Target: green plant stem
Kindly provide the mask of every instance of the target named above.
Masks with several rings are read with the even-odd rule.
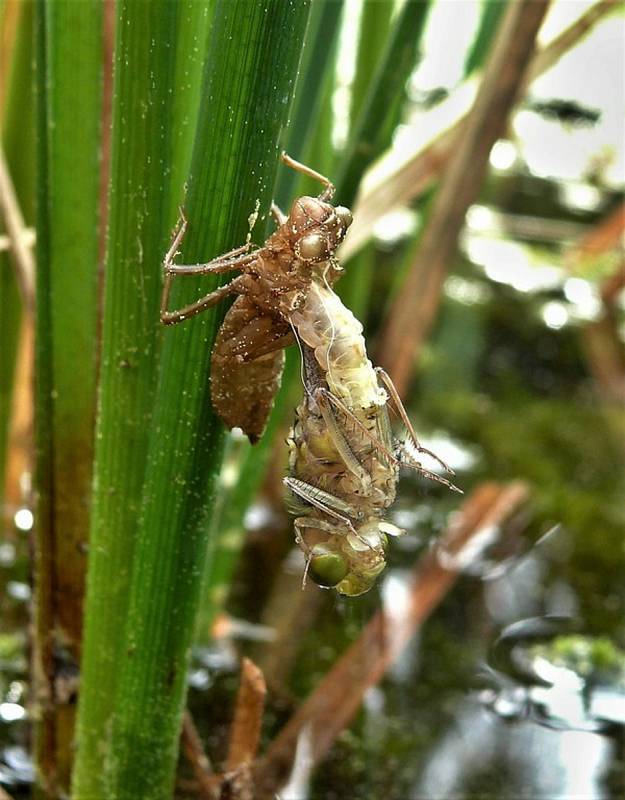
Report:
[[[209,557],[198,630],[201,641],[207,637],[213,620],[224,604],[245,538],[244,515],[262,484],[274,446],[284,449],[283,441],[276,441],[276,436],[292,413],[295,382],[299,382],[299,354],[295,348],[288,348],[281,388],[276,396],[270,419],[261,441],[252,448],[243,444],[245,452],[239,455],[237,482],[232,491],[223,496],[212,521],[212,549]],[[342,0],[312,4],[310,18],[298,81],[296,85],[286,147],[287,152],[325,174],[331,174],[334,154],[331,139],[332,113],[331,100],[334,83],[336,48],[343,5]],[[281,165],[275,195],[286,212],[295,197],[310,191],[318,194],[319,184]]]
[[[38,156],[36,374],[35,378],[37,523],[35,541],[35,627],[34,660],[35,694],[40,704],[35,731],[36,762],[44,789],[51,795],[68,787],[74,707],[57,699],[55,692],[58,663],[70,668],[78,662],[81,639],[86,540],[89,523],[89,499],[92,463],[96,378],[97,269],[99,236],[98,205],[102,49],[101,6],[94,0],[78,3],[62,1],[51,3],[37,2]]]
[[[371,89],[372,82],[385,51],[394,4],[377,0],[364,0],[359,32],[355,74],[351,89],[350,126],[352,130],[358,120]]]
[[[95,459],[85,637],[77,737],[78,750],[73,777],[73,797],[87,799],[106,796],[101,760],[111,725],[112,704],[123,643],[123,621],[127,616],[130,573],[135,545],[161,337],[159,310],[161,286],[159,266],[169,241],[173,209],[181,198],[183,176],[187,167],[191,142],[177,122],[172,96],[176,89],[176,60],[179,46],[184,48],[181,58],[186,72],[183,94],[188,103],[185,107],[193,124],[193,105],[188,101],[200,82],[204,49],[194,48],[195,60],[189,55],[189,38],[178,39],[180,17],[191,21],[183,31],[201,30],[199,17],[206,8],[203,4],[124,0],[117,7],[109,229],[108,235],[99,401]]]
[[[383,28],[385,18],[375,3],[365,6],[361,33],[373,42],[372,49],[381,53],[375,69],[371,70],[366,95],[362,84],[356,86],[355,111],[360,109],[350,131],[348,143],[341,161],[341,168],[336,178],[337,198],[344,205],[351,206],[355,201],[360,181],[367,167],[390,145],[392,135],[401,116],[405,99],[405,86],[417,60],[419,47],[429,9],[429,0],[406,0],[393,22],[383,49],[378,35]],[[364,315],[368,304],[368,295],[373,278],[374,258],[369,254],[350,264],[346,274],[336,289],[342,300],[358,315]],[[368,47],[363,40],[359,50],[359,63],[364,60]]]
[[[221,314],[204,314],[166,332],[159,382],[154,400],[154,414],[144,488],[142,513],[132,568],[125,648],[120,665],[109,750],[106,757],[107,798],[170,798],[172,793],[191,639],[194,628],[207,549],[207,532],[215,478],[220,464],[224,429],[210,409],[208,371],[211,347]],[[265,211],[270,202],[278,161],[278,138],[287,116],[308,13],[308,4],[279,0],[266,6],[241,0],[225,0],[216,4],[186,205],[190,226],[181,257],[187,263],[206,259],[245,241],[249,217],[258,201]],[[201,282],[191,278],[177,282],[172,293],[172,307],[181,306],[211,288],[211,281]]]
[[[334,87],[334,72],[336,51],[344,4],[343,0],[333,0],[329,2],[314,2],[312,7],[299,76],[296,86],[286,149],[291,156],[299,160],[305,160],[320,137],[319,122],[326,114],[326,100],[331,104],[331,95],[327,98],[325,89],[329,79]],[[280,170],[275,195],[276,201],[287,210],[295,195],[296,187],[313,183],[291,169],[284,167]],[[319,171],[324,169],[320,164],[306,161]],[[318,192],[318,184],[314,184],[313,191]],[[326,137],[321,134],[321,140],[326,144]]]
[[[170,184],[170,217],[172,226],[178,217],[179,206],[184,202],[185,181],[188,177],[201,96],[203,66],[207,51],[207,38],[214,12],[215,0],[178,0],[179,6],[175,70],[175,80],[172,91],[173,97],[172,146]]]
[[[376,91],[374,81],[383,59],[388,42],[389,30],[394,4],[369,0],[365,0],[363,5],[356,59],[356,71],[352,87],[349,142],[361,135],[362,113],[365,106]],[[350,262],[347,273],[338,288],[339,295],[358,319],[364,320],[368,306],[376,259],[375,249],[371,245]],[[403,90],[400,79],[396,82],[402,91],[396,101],[390,100],[396,107],[402,108]],[[385,126],[388,133],[388,141],[384,141],[384,146],[388,146],[394,126],[392,122]],[[419,36],[413,44],[415,55]],[[339,183],[339,192],[344,196],[343,186]],[[404,84],[408,77],[407,73],[404,77]]]
[[[344,205],[351,206],[354,202],[360,181],[366,168],[388,145],[398,120],[404,98],[405,84],[416,62],[419,44],[429,9],[429,3],[422,0],[406,0],[396,17],[366,99],[362,103],[362,109],[350,135],[348,144],[342,160],[342,169],[336,178],[337,200]]]
[[[492,41],[495,35],[502,16],[509,0],[483,0],[480,21],[477,33],[467,56],[464,68],[464,79],[468,78],[477,70],[483,67]]]

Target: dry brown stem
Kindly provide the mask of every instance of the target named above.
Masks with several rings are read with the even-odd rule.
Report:
[[[622,261],[614,272],[603,281],[600,290],[603,307],[603,313],[599,319],[588,324],[582,330],[582,342],[587,362],[601,396],[609,403],[625,404],[625,350],[619,331],[619,315],[616,303],[619,295],[625,287],[625,261]]]
[[[183,719],[183,724],[181,734],[181,747],[192,768],[196,779],[198,795],[207,800],[214,800],[218,795],[217,785],[210,762],[204,750],[201,740],[190,712],[186,710]]]
[[[0,212],[4,221],[10,244],[10,248],[18,284],[25,309],[32,314],[34,307],[34,293],[35,267],[33,255],[25,235],[26,228],[23,215],[20,208],[3,149],[0,143]]]
[[[259,744],[266,693],[266,685],[262,671],[249,659],[243,657],[242,664],[241,679],[230,736],[229,748],[225,772],[222,778],[220,797],[229,800],[254,800],[255,795],[252,772],[252,766]]]
[[[625,352],[619,336],[617,319],[610,309],[606,308],[604,315],[598,320],[585,326],[582,332],[582,343],[589,369],[593,376],[600,394],[606,401],[625,406]]]
[[[614,249],[623,248],[623,235],[625,231],[625,202],[623,202],[591,228],[575,245],[568,254],[569,261],[574,269],[589,259],[595,258]]]
[[[18,345],[9,423],[4,495],[6,508],[10,514],[14,514],[17,509],[24,501],[23,491],[21,481],[24,474],[32,472],[33,456],[33,378],[34,356],[34,330],[33,319],[30,314],[22,314],[18,339]]]
[[[577,271],[610,251],[620,251],[621,258],[613,272],[604,279],[600,287],[600,292],[603,308],[600,318],[584,326],[581,332],[583,350],[590,371],[593,376],[600,395],[609,403],[625,404],[625,350],[619,334],[619,316],[616,304],[619,296],[625,287],[625,259],[623,255],[623,237],[625,230],[625,203],[621,203],[585,233],[566,254],[566,259],[572,271]]]
[[[31,469],[33,436],[33,397],[35,264],[31,246],[33,238],[28,236],[27,230],[3,150],[0,143],[0,212],[6,228],[11,257],[25,312],[22,316],[19,332],[12,404],[8,433],[7,461],[5,479],[5,498],[7,507],[13,512],[22,499],[20,488],[20,480],[23,474]]]
[[[242,662],[241,679],[231,731],[226,767],[226,771],[235,771],[241,766],[249,763],[255,758],[260,738],[262,719],[266,695],[266,686],[263,674],[259,668],[248,658],[243,658]]]
[[[22,0],[5,0],[0,16],[0,120],[4,115],[7,93],[7,87],[11,70],[10,66],[12,62],[20,16],[23,6]]]
[[[625,259],[618,266],[614,273],[606,278],[603,282],[600,289],[600,293],[603,303],[608,306],[613,306],[616,302],[620,294],[625,288]]]
[[[435,550],[428,552],[416,565],[411,588],[410,601],[402,615],[379,611],[366,626],[360,637],[342,656],[274,740],[256,770],[256,786],[262,797],[270,796],[284,780],[291,767],[298,742],[302,735],[306,735],[311,767],[324,757],[340,732],[349,724],[360,706],[365,691],[377,683],[404,648],[419,627],[447,593],[463,567],[479,554],[479,535],[501,524],[528,496],[528,489],[523,483],[516,482],[505,486],[489,483],[482,485],[464,502]]]
[[[487,170],[489,153],[504,129],[523,79],[539,28],[549,4],[532,0],[519,0],[508,6],[487,64],[477,97],[443,177],[423,234],[419,249],[403,287],[391,308],[381,338],[382,345],[378,361],[390,374],[400,394],[404,394],[413,371],[413,365],[436,314],[445,277],[455,254],[459,234],[468,208],[477,196]]]

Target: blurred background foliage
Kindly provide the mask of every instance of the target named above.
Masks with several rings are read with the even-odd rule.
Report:
[[[462,556],[457,583],[399,656],[362,689],[360,711],[308,767],[305,736],[281,796],[292,798],[619,797],[623,792],[622,738],[625,721],[624,539],[625,507],[625,253],[624,9],[620,2],[551,0],[534,41],[523,5],[487,0],[314,0],[304,12],[280,1],[269,16],[233,15],[226,2],[154,4],[149,14],[139,1],[85,5],[78,41],[97,92],[77,142],[99,135],[99,222],[86,230],[80,197],[93,196],[93,179],[62,167],[72,152],[72,118],[57,91],[83,79],[49,70],[67,45],[53,31],[72,3],[0,2],[0,101],[3,171],[0,186],[0,490],[3,526],[0,542],[0,783],[14,798],[31,796],[36,764],[48,797],[67,791],[81,634],[65,630],[55,587],[80,584],[83,577],[54,550],[64,513],[90,516],[92,557],[86,645],[93,654],[79,729],[97,740],[111,715],[121,735],[107,743],[114,760],[146,708],[132,697],[141,667],[127,657],[106,675],[107,694],[98,696],[99,664],[116,664],[138,639],[145,655],[165,637],[189,679],[188,709],[217,773],[225,762],[242,655],[262,668],[268,686],[256,786],[273,774],[280,731],[315,690],[382,607],[392,622],[408,612],[414,564],[424,571],[446,529],[461,517],[459,496],[406,475],[392,517],[408,534],[393,544],[388,569],[373,592],[351,601],[300,583],[303,567],[281,499],[287,429],[302,391],[298,353],[291,352],[267,432],[254,449],[236,431],[225,436],[208,409],[206,360],[219,315],[165,341],[157,324],[160,263],[196,147],[188,204],[207,228],[191,241],[192,258],[200,260],[237,243],[259,196],[263,204],[255,232],[262,241],[270,191],[283,206],[317,186],[277,166],[279,147],[329,176],[337,185],[336,202],[353,207],[355,223],[340,255],[346,273],[336,289],[363,324],[370,356],[394,374],[421,441],[453,466],[470,503],[487,485],[523,482],[523,500],[492,524],[477,526],[481,546]],[[71,382],[89,390],[63,346],[60,353],[44,337],[71,337],[76,317],[90,330],[99,315],[98,355],[84,351],[86,373],[97,367],[100,401],[96,433],[87,445],[46,418],[45,403],[73,400]],[[45,447],[33,456],[32,316],[28,269],[38,195],[38,294],[52,303],[52,322],[39,307],[38,424],[75,468],[97,449],[91,501],[45,467]],[[498,84],[494,62],[515,63],[505,28],[515,6],[528,44],[522,70],[508,76],[522,87],[510,109],[494,105],[486,116],[496,134],[485,155],[461,162],[462,134]],[[68,268],[58,273],[76,292],[64,317],[50,241],[78,224],[91,249],[83,275]],[[40,615],[34,642],[29,639],[35,488],[40,496],[34,557],[61,570],[57,579],[38,583]],[[208,796],[186,730],[174,791],[180,797]],[[216,74],[236,80],[243,53],[259,53],[254,80],[236,99],[215,89]],[[171,743],[159,742],[174,765],[183,698],[173,697],[166,713]],[[140,625],[153,605],[151,596],[173,597],[163,619]],[[56,112],[69,127],[59,156],[49,120]],[[183,605],[182,620],[196,639],[190,655],[172,620]],[[32,749],[32,720],[40,743],[54,732],[55,758]],[[438,290],[409,292],[417,270],[438,281]],[[47,200],[63,183],[79,197],[55,207]],[[423,323],[418,333],[392,325],[401,312]],[[167,577],[156,572],[167,540],[172,542]],[[28,675],[31,646],[48,656]],[[168,797],[166,776],[144,796]],[[78,780],[89,786],[95,762],[86,760]],[[88,47],[95,22],[101,30],[102,49]],[[392,357],[407,346],[412,356],[404,369]],[[280,59],[262,50],[261,43],[282,43]],[[150,658],[156,682],[167,651]],[[59,239],[75,261],[78,239]],[[91,307],[94,282],[105,309]],[[129,715],[107,700],[117,691]],[[75,591],[64,618],[83,602]],[[134,609],[128,629],[115,623]],[[420,262],[427,244],[432,271]]]

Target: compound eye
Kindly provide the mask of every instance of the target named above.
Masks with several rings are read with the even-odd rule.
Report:
[[[348,571],[346,563],[344,559],[340,554],[326,550],[325,548],[318,546],[313,549],[313,556],[310,563],[310,575],[316,583],[323,587],[331,588],[335,586],[344,579]]]
[[[351,211],[345,207],[338,206],[335,210],[336,214],[340,220],[343,227],[347,228],[352,224],[353,218]]]
[[[324,237],[319,234],[309,234],[300,240],[298,248],[300,257],[306,260],[311,260],[320,259],[326,257],[328,253],[327,248],[327,243]]]

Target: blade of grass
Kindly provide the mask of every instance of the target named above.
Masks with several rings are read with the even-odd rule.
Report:
[[[462,140],[458,144],[443,178],[422,236],[418,252],[402,290],[393,303],[381,337],[382,346],[378,356],[379,361],[390,373],[400,393],[405,391],[420,347],[435,315],[445,275],[450,267],[467,209],[478,193],[487,169],[490,150],[503,130],[520,88],[534,45],[536,36],[549,4],[532,0],[520,0],[508,6],[489,58],[475,104],[469,116]]]
[[[482,0],[482,9],[478,31],[467,55],[464,67],[464,75],[465,79],[469,77],[476,71],[482,68],[487,56],[490,46],[509,0]]]
[[[342,25],[350,24],[341,17],[337,20],[333,33],[333,38],[325,43],[327,50],[322,61],[310,61],[308,67],[311,71],[317,84],[314,88],[317,111],[314,117],[309,114],[306,120],[307,125],[306,146],[297,141],[294,132],[289,132],[289,147],[293,150],[299,149],[302,161],[313,166],[319,173],[333,177],[336,165],[336,151],[333,141],[334,111],[333,104],[336,81],[338,50]],[[288,205],[295,197],[310,194],[316,195],[318,191],[318,183],[307,176],[298,175],[289,183],[291,195],[283,200]],[[313,100],[307,100],[304,93],[308,89],[313,90],[312,81],[302,81],[302,96],[295,96],[302,113],[306,117],[308,105]],[[294,172],[281,167],[280,177],[286,172]]]
[[[207,530],[214,484],[221,460],[223,428],[211,411],[207,376],[211,348],[220,314],[201,315],[166,333],[159,382],[154,402],[154,414],[143,496],[143,507],[132,570],[126,640],[114,706],[111,742],[105,763],[108,798],[169,798],[172,792],[186,682],[186,673],[207,550]],[[244,241],[248,228],[248,218],[258,201],[264,210],[269,206],[277,167],[277,139],[286,120],[308,13],[308,4],[280,0],[266,6],[243,1],[221,0],[215,9],[186,205],[190,225],[182,256],[187,263],[208,258]],[[196,298],[201,284],[192,278],[173,287],[172,308]]]
[[[205,17],[210,8],[202,3],[138,2],[125,0],[117,5],[109,230],[108,235],[99,404],[95,457],[85,638],[77,734],[78,752],[73,777],[73,795],[78,798],[106,797],[101,759],[111,727],[112,704],[124,640],[122,621],[127,616],[130,573],[134,553],[161,339],[159,312],[161,284],[158,268],[170,237],[170,227],[181,192],[192,143],[186,126],[193,127],[198,105],[191,99],[199,93],[204,55]],[[175,96],[179,80],[182,84],[180,99]]]
[[[417,62],[419,46],[431,4],[422,0],[406,0],[393,23],[380,59],[366,84],[371,86],[366,96],[362,96],[363,86],[357,83],[356,107],[361,109],[350,131],[348,144],[341,160],[336,182],[338,200],[349,207],[354,203],[362,176],[371,163],[390,145],[392,136],[400,119],[406,95],[405,86]],[[347,305],[358,315],[362,315],[366,309],[374,262],[370,254],[352,265],[338,287],[338,293]],[[381,26],[378,19],[381,13],[374,2],[365,5],[359,61],[361,66],[370,50],[380,50],[379,33]],[[373,46],[368,42],[373,38]]]
[[[39,704],[35,728],[35,758],[44,790],[52,795],[67,788],[72,752],[73,706],[56,700],[55,683],[59,662],[69,669],[78,662],[81,637],[86,535],[89,525],[89,498],[92,463],[96,376],[97,265],[99,236],[98,205],[102,49],[101,6],[93,2],[36,3],[38,108],[38,154],[36,376],[36,486],[38,497],[35,534],[35,593],[34,692]]]
[[[365,170],[371,163],[387,147],[398,120],[405,94],[405,85],[416,63],[419,44],[429,9],[429,3],[422,0],[406,0],[396,17],[382,57],[372,80],[371,89],[362,104],[362,110],[352,130],[336,181],[338,201],[349,207],[354,203],[360,181]]]
[[[319,133],[317,123],[321,115],[320,108],[324,100],[324,88],[326,77],[333,67],[344,5],[343,0],[333,0],[333,2],[317,2],[312,5],[309,25],[303,52],[299,78],[295,90],[287,143],[285,148],[291,156],[299,160],[306,159],[313,137],[317,137]],[[279,173],[275,196],[278,203],[286,209],[293,199],[295,186],[299,184],[299,175],[290,169],[282,168]],[[305,162],[313,164],[318,171],[322,166],[315,162]]]
[[[170,217],[172,226],[178,216],[178,208],[184,200],[184,184],[188,176],[195,134],[201,96],[202,78],[202,69],[207,50],[207,40],[216,0],[179,0],[180,7],[177,34],[175,77],[173,93],[172,153],[170,183],[172,187],[170,201]]]
[[[356,129],[364,107],[368,100],[375,74],[383,58],[393,11],[393,3],[381,3],[376,0],[365,0],[362,11],[354,80],[352,85],[350,115],[350,128],[352,133]],[[364,320],[368,305],[376,258],[373,248],[367,248],[353,260],[346,275],[339,288],[340,295],[357,319]],[[388,141],[384,143],[386,147],[390,142],[390,136]]]
[[[375,72],[383,56],[394,7],[394,3],[382,3],[377,0],[364,0],[362,10],[356,58],[356,69],[351,90],[350,127],[354,127],[359,118],[368,96]]]
[[[203,592],[203,601],[198,624],[198,637],[204,641],[210,634],[212,623],[224,604],[246,535],[244,515],[262,485],[275,448],[283,449],[283,443],[276,438],[285,425],[297,401],[293,399],[300,373],[299,352],[293,347],[287,351],[281,387],[276,397],[269,421],[261,441],[253,448],[243,442],[243,453],[239,457],[236,483],[230,491],[222,487],[211,525],[212,549],[208,560]],[[303,52],[300,73],[296,86],[286,148],[287,152],[325,174],[332,174],[334,151],[332,145],[332,95],[334,88],[336,52],[343,3],[343,1],[313,4]],[[281,207],[289,208],[295,196],[318,191],[316,183],[283,166],[280,170],[275,194]]]

